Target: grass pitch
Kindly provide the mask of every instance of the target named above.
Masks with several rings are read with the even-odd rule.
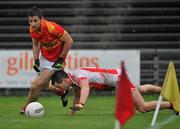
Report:
[[[39,102],[45,107],[45,116],[40,118],[30,118],[25,116],[19,115],[20,110],[25,100],[25,97],[0,97],[0,129],[114,129],[114,116],[115,96],[90,96],[86,104],[84,109],[73,116],[68,115],[72,101],[72,97],[69,97],[69,103],[67,107],[63,108],[60,102],[59,98],[54,96],[55,97],[40,97]],[[171,110],[164,110],[159,112],[157,123],[155,127],[151,128],[150,125],[154,112],[142,113],[136,112],[135,116],[128,121],[122,129],[179,129],[180,125],[180,117],[174,116]],[[147,100],[157,100],[158,96],[147,95],[143,97]]]

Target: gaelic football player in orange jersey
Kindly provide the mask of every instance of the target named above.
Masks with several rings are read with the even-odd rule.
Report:
[[[39,91],[46,88],[62,96],[62,97],[65,95],[64,92],[57,88],[52,86],[48,87],[49,83],[54,72],[60,70],[64,69],[65,62],[64,62],[69,50],[71,47],[73,43],[73,41],[71,37],[67,31],[61,26],[54,22],[46,20],[43,16],[41,11],[37,8],[36,7],[32,7],[28,12],[29,29],[31,38],[32,38],[32,42],[33,46],[32,47],[34,59],[34,65],[33,67],[35,71],[39,73],[39,76],[32,81],[30,90],[25,104],[22,110],[22,114],[25,110],[26,105],[38,99]],[[64,104],[63,102],[63,106],[64,106],[68,105],[67,104],[66,100]]]
[[[99,68],[85,67],[76,70],[73,72],[68,74],[62,70],[63,71],[58,71],[53,75],[52,80],[52,84],[56,86],[56,87],[60,87],[64,89],[68,90],[68,88],[72,87],[74,92],[73,105],[70,114],[73,115],[79,110],[83,109],[89,95],[90,88],[91,89],[102,91],[112,91],[116,90],[118,79],[118,75],[119,77],[121,69],[105,69]],[[155,101],[145,102],[141,94],[142,93],[160,93],[161,89],[161,87],[149,84],[145,84],[145,85],[131,87],[132,95],[136,109],[141,112],[146,112],[154,110],[156,108],[157,102]],[[162,103],[161,101],[160,109],[172,109],[172,106],[170,102],[164,101]]]

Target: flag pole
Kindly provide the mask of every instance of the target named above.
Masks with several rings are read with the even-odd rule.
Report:
[[[124,64],[124,62],[121,62],[121,73],[119,77],[118,75],[117,86],[116,102],[115,113],[115,124],[114,129],[120,129],[127,121],[128,120],[133,116],[135,112],[134,110],[134,106],[133,99],[131,93],[131,87],[135,87],[134,86],[130,81],[127,76]]]
[[[115,123],[114,129],[121,129],[121,127],[119,122],[116,118]]]
[[[161,101],[162,103],[162,98],[163,98],[160,94],[158,101],[154,114],[151,124],[151,126],[154,126],[156,122],[157,117],[159,112]]]

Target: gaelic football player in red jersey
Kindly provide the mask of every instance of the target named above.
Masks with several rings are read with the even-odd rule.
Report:
[[[25,109],[26,105],[38,99],[39,91],[47,88],[51,91],[53,91],[58,94],[62,97],[62,101],[64,98],[63,98],[66,93],[64,95],[64,92],[57,88],[53,86],[48,87],[49,83],[54,72],[60,70],[64,69],[65,62],[64,62],[69,50],[71,47],[73,43],[73,41],[71,37],[67,31],[61,26],[54,22],[46,20],[43,16],[41,11],[37,8],[36,7],[32,7],[28,12],[29,29],[31,38],[32,38],[32,47],[34,59],[34,63],[33,67],[35,71],[39,73],[39,76],[32,81],[30,90],[25,104],[23,108],[22,112],[26,110]],[[63,106],[66,106],[67,104],[66,100],[64,100]]]
[[[62,70],[63,71],[56,71],[52,78],[52,84],[56,86],[56,87],[60,87],[67,90],[70,87],[72,87],[74,92],[73,104],[73,108],[72,106],[70,114],[73,115],[79,110],[83,109],[89,95],[90,88],[91,89],[92,89],[100,91],[112,91],[116,90],[118,80],[118,76],[120,75],[121,70],[119,69],[105,69],[99,68],[85,67],[76,70],[71,73],[68,74]],[[160,93],[161,89],[161,87],[149,84],[145,84],[145,85],[131,87],[132,95],[136,109],[141,112],[146,112],[154,110],[156,108],[157,102],[155,101],[145,102],[142,96],[141,97],[141,93]],[[172,106],[170,102],[164,101],[162,103],[161,101],[160,109],[172,109]]]

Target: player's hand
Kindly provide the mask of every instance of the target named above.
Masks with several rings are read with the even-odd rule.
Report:
[[[71,110],[69,114],[70,115],[75,115],[76,111],[72,110]]]
[[[35,59],[33,66],[33,67],[36,72],[40,72],[39,66],[40,67],[39,59]]]
[[[64,69],[64,58],[60,57],[59,56],[52,66],[54,68]]]
[[[75,106],[71,107],[70,106],[71,112],[70,114],[73,115],[78,111],[83,109],[84,108],[84,104],[80,103],[79,104],[75,104]]]

